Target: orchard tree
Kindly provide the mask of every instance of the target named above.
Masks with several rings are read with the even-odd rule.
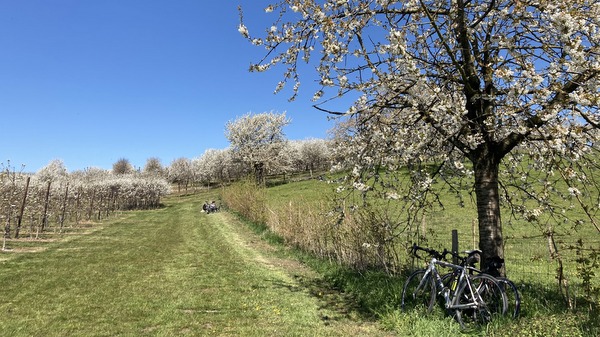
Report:
[[[331,154],[329,150],[328,141],[323,139],[312,139],[296,140],[288,142],[285,151],[292,169],[297,172],[310,172],[311,178],[315,170],[327,170],[331,160]]]
[[[128,174],[134,172],[134,169],[132,165],[128,159],[124,158],[120,158],[118,161],[113,164],[113,166],[112,173],[117,175]]]
[[[52,160],[49,164],[42,168],[35,174],[39,179],[44,182],[51,182],[63,180],[67,178],[68,172],[62,160]]]
[[[265,112],[253,115],[249,113],[233,121],[229,121],[226,125],[226,131],[225,135],[230,142],[232,154],[235,159],[246,164],[252,170],[258,183],[263,185],[265,173],[269,171],[276,171],[280,162],[279,154],[285,144],[286,139],[282,129],[291,122],[284,113]]]
[[[192,164],[191,160],[187,158],[181,157],[173,161],[168,169],[168,178],[169,182],[178,184],[178,190],[181,191],[181,187],[184,186],[186,191],[191,181],[193,181],[194,173],[192,169]]]
[[[307,139],[300,142],[300,151],[299,155],[301,160],[305,165],[304,169],[305,169],[311,172],[311,177],[314,170],[320,170],[327,169],[330,163],[331,156],[328,141],[324,139]]]
[[[193,161],[193,165],[195,173],[199,178],[200,180],[209,184],[212,182],[217,182],[222,183],[230,180],[235,177],[237,170],[235,170],[231,157],[231,151],[228,149],[206,149],[203,155]]]
[[[157,177],[163,177],[165,169],[163,167],[161,163],[160,159],[159,159],[155,157],[150,157],[152,158],[148,158],[142,172],[147,175]]]
[[[283,79],[275,88],[281,91],[289,80],[293,83],[292,98],[296,97],[300,82],[299,63],[314,61],[320,85],[313,98],[324,101],[317,109],[354,119],[353,132],[347,150],[355,155],[354,186],[365,192],[375,189],[379,173],[396,171],[401,165],[412,168],[410,199],[417,200],[433,190],[435,179],[448,179],[450,172],[472,176],[479,224],[479,244],[485,260],[495,255],[504,256],[500,204],[504,201],[529,220],[555,221],[555,217],[567,221],[566,208],[579,205],[588,218],[574,220],[599,228],[597,216],[599,200],[597,182],[600,52],[600,2],[587,0],[556,1],[552,0],[364,0],[344,1],[284,0],[265,7],[273,22],[262,34],[247,26],[241,9],[238,31],[253,44],[266,49],[265,57],[249,67],[251,71],[264,71],[276,67],[283,70]],[[347,110],[335,111],[326,104],[330,98],[351,97],[355,101]],[[387,194],[392,198],[399,197],[391,183]],[[567,189],[561,189],[558,180],[566,182]]]

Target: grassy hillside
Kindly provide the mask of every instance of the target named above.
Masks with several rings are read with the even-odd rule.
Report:
[[[317,294],[323,293],[313,286],[314,274],[296,262],[274,258],[272,248],[268,247],[234,216],[225,212],[208,215],[200,212],[202,201],[215,196],[197,195],[166,198],[164,208],[150,211],[131,211],[104,223],[88,223],[79,228],[72,227],[64,234],[45,233],[39,240],[13,240],[7,243],[10,250],[0,252],[2,295],[0,303],[0,330],[4,336],[279,336],[334,336],[365,335],[382,336],[386,334],[370,323],[342,317],[332,320],[336,315]]]
[[[404,276],[387,274],[374,270],[356,272],[290,248],[264,225],[244,222],[226,211],[209,215],[199,212],[203,201],[217,199],[216,192],[165,198],[165,207],[156,210],[125,212],[102,223],[86,223],[68,228],[61,234],[50,229],[39,237],[7,241],[8,250],[0,253],[2,296],[0,303],[0,329],[6,336],[241,336],[388,336],[455,336],[461,334],[456,323],[440,311],[427,318],[399,311],[399,299]],[[552,278],[555,264],[550,260],[547,275],[536,270],[535,264],[548,258],[532,258],[523,246],[511,253],[532,264],[521,271],[509,264],[510,278],[518,278],[523,297],[522,317],[516,321],[500,321],[471,335],[502,336],[596,336],[600,333],[597,306],[578,300],[575,310],[568,310]],[[333,186],[321,181],[312,180],[274,186],[268,189],[264,201],[268,209],[285,208],[296,203],[315,208],[326,203]],[[458,230],[469,232],[470,216],[456,209],[432,215],[426,220],[431,242],[447,246],[448,226],[443,226],[437,235],[433,223],[466,223]],[[506,230],[524,236],[526,231],[514,225]],[[288,217],[300,219],[311,211]],[[270,244],[260,238],[276,238]]]
[[[510,277],[518,281],[525,281],[537,274],[536,280],[542,283],[551,285],[556,283],[554,270],[557,262],[551,258],[548,246],[548,241],[545,235],[547,228],[518,219],[511,215],[507,209],[502,214],[507,266],[507,271]],[[426,214],[424,221],[417,225],[423,230],[425,238],[424,244],[440,249],[451,248],[451,233],[455,228],[459,232],[459,246],[461,250],[478,248],[478,236],[476,206],[470,196],[465,192],[462,199],[462,203],[452,195],[444,193],[441,201],[443,208]],[[284,209],[291,204],[301,204],[307,208],[331,207],[330,201],[335,195],[333,190],[337,187],[336,183],[314,180],[304,181],[278,185],[267,189],[267,206],[273,210]],[[585,243],[600,246],[600,236],[591,225],[574,229],[569,226],[561,226],[557,224],[553,227],[557,231],[556,238],[561,248],[565,248],[561,252],[565,261],[576,261],[575,251],[566,249],[577,245],[578,239],[583,239]],[[577,264],[573,263],[565,265],[567,275],[575,281],[577,280]]]
[[[581,335],[596,336],[600,330],[600,320],[598,316],[600,279],[593,275],[599,269],[586,268],[595,262],[587,260],[587,267],[581,260],[582,256],[576,254],[591,246],[600,248],[600,237],[593,227],[566,228],[556,225],[556,240],[567,281],[559,288],[557,278],[558,260],[551,256],[544,227],[513,218],[506,209],[503,214],[507,275],[519,285],[524,299],[521,319],[515,322],[507,322],[485,333],[495,335],[503,335],[505,331],[522,330],[525,336],[570,335]],[[406,332],[408,327],[421,327],[410,331],[412,335],[420,331],[436,331],[449,323],[442,316],[433,320],[401,314],[398,310],[400,291],[404,275],[388,276],[376,271],[355,272],[341,268],[326,271],[335,284],[356,297],[365,309],[396,330]],[[456,228],[459,233],[460,249],[465,250],[477,247],[478,236],[474,201],[465,193],[462,204],[448,193],[442,199],[443,208],[427,214],[420,226],[426,234],[422,244],[441,249],[451,247],[451,231]],[[268,188],[266,206],[270,212],[283,212],[279,217],[294,216],[290,211],[300,214],[295,221],[301,221],[319,207],[331,207],[329,202],[337,185],[317,180],[300,181]],[[575,249],[582,238],[587,246]],[[409,256],[403,249],[399,253]],[[589,281],[587,286],[584,281],[587,276]],[[295,208],[290,205],[301,205]],[[289,230],[283,234],[289,235]]]

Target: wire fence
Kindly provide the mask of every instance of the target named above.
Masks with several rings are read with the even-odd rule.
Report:
[[[588,237],[573,235],[554,235],[551,241],[547,235],[535,235],[531,236],[505,236],[504,240],[505,266],[507,276],[518,283],[536,283],[552,287],[557,285],[560,280],[566,280],[569,286],[575,288],[584,282],[583,276],[586,272],[585,268],[594,268],[592,251],[600,251],[600,235]],[[476,233],[459,233],[458,251],[462,251],[479,247],[478,245]],[[427,243],[435,247],[451,248],[451,232],[443,235],[439,234],[429,239]],[[590,280],[595,287],[600,287],[600,277]],[[588,266],[583,262],[587,258]],[[599,268],[596,263],[595,268]]]

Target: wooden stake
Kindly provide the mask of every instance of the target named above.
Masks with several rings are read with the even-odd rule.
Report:
[[[25,189],[23,197],[22,202],[17,220],[17,226],[15,232],[15,239],[19,239],[19,233],[22,222],[23,215],[27,197],[30,180],[30,177],[28,177],[27,176]]]

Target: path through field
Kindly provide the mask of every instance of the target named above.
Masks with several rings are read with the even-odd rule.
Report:
[[[318,281],[309,269],[292,260],[277,258],[270,247],[253,234],[231,214],[224,212],[208,215],[200,212],[197,197],[172,197],[163,209],[128,213],[121,219],[97,226],[96,230],[69,240],[58,240],[47,244],[44,249],[30,253],[6,252],[0,255],[0,281],[2,292],[0,307],[0,333],[5,336],[350,336],[389,336],[375,324],[361,320],[340,302],[319,290]]]

